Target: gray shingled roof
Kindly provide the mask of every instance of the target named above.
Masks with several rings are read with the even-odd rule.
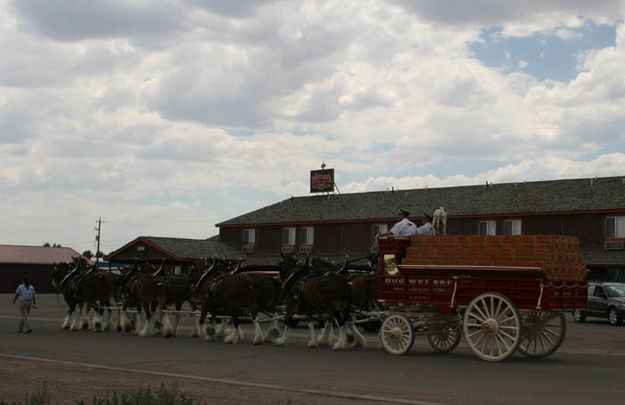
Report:
[[[614,265],[621,266],[625,265],[625,251],[621,250],[607,251],[600,248],[586,248],[582,247],[583,262],[587,265]]]
[[[293,197],[220,223],[215,226],[220,227],[301,222],[324,222],[328,221],[347,222],[358,220],[391,219],[396,217],[399,207],[409,209],[414,216],[424,212],[432,213],[435,207],[444,206],[450,216],[465,216],[497,214],[537,214],[559,212],[625,210],[625,177],[606,177],[606,178],[558,180],[434,188],[343,194],[319,195]]]
[[[166,237],[145,236],[143,238],[180,258],[187,259],[210,257],[233,258],[238,258],[242,256],[241,252],[236,250],[222,242],[216,237],[205,239],[193,239]]]

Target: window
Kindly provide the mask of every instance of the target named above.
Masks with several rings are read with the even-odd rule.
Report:
[[[479,224],[479,229],[478,234],[481,235],[496,235],[496,221],[492,220],[488,220],[490,221],[480,221]]]
[[[596,297],[601,297],[605,298],[606,296],[606,295],[602,287],[600,286],[596,286],[593,295]]]
[[[620,216],[618,217],[606,217],[606,237],[615,238],[625,238],[625,216]]]
[[[372,241],[376,242],[375,241],[378,235],[388,231],[388,225],[386,224],[376,224],[372,226],[372,234],[371,232],[372,237]]]
[[[299,230],[299,238],[300,252],[310,252],[314,243],[315,237],[314,228],[311,226],[305,226]]]
[[[244,229],[243,232],[243,242],[242,251],[247,252],[252,252],[254,251],[255,239],[255,229]]]
[[[505,220],[504,223],[504,234],[509,235],[521,235],[521,220]]]
[[[296,228],[292,227],[287,228],[282,228],[282,252],[285,253],[292,252],[294,249],[296,233]]]

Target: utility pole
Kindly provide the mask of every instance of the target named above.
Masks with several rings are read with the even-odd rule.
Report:
[[[100,244],[101,234],[101,225],[102,221],[100,216],[98,220],[98,225],[96,229],[97,232],[96,237],[96,254],[95,252],[96,260],[96,268],[99,261]]]

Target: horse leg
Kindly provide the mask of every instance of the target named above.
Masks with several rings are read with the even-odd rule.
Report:
[[[322,331],[318,340],[319,347],[320,346],[328,346],[332,345],[333,341],[333,322],[332,318],[329,318],[329,319],[325,321],[323,330]]]
[[[229,324],[229,319],[225,316],[221,321],[219,326],[215,329],[215,336],[218,337],[222,337],[226,335],[232,333],[227,331],[227,328]]]
[[[195,320],[193,328],[191,332],[191,337],[199,337],[201,332],[201,326],[200,319],[196,314],[195,319]]]
[[[206,328],[205,332],[206,334],[205,340],[208,341],[216,341],[217,336],[216,327],[216,312],[214,308],[211,308],[210,327]]]
[[[89,318],[90,305],[84,302],[81,306],[81,310],[80,312],[82,320],[81,323],[81,328],[84,330],[90,329],[91,326]]]
[[[272,313],[270,318],[274,319],[271,322],[271,326],[268,328],[266,333],[265,333],[263,338],[264,342],[268,342],[273,341],[279,336],[278,322],[277,317],[277,313]]]
[[[152,313],[150,303],[148,302],[143,305],[146,319],[144,328],[139,332],[139,336],[143,337],[150,336],[154,334],[154,322],[156,317],[154,313]]]
[[[176,307],[176,311],[174,314],[174,321],[172,326],[173,332],[173,336],[176,336],[177,332],[178,325],[180,320],[180,312],[182,308],[182,303],[178,304],[176,304],[175,309]]]
[[[307,345],[310,348],[315,348],[319,346],[319,340],[316,335],[315,330],[315,323],[316,323],[309,315],[308,320],[308,326],[310,334],[310,339]]]
[[[73,316],[73,310],[74,309],[70,308],[67,313],[64,319],[63,320],[61,327],[63,329],[69,329],[70,327],[70,321]]]
[[[118,314],[117,329],[119,331],[123,330],[125,332],[130,332],[132,329],[132,325],[127,312],[127,304],[128,303],[124,302],[121,309]]]
[[[74,305],[70,312],[71,316],[70,321],[70,328],[68,328],[72,331],[76,331],[80,330],[80,316],[79,311],[80,313],[81,308],[79,304],[74,304]]]
[[[350,321],[348,323],[348,329],[350,329],[352,333],[354,340],[351,346],[353,348],[363,347],[367,344],[366,338],[362,335],[355,322],[354,323],[354,319],[350,317]]]
[[[80,315],[79,317],[80,305],[75,303],[73,308],[70,312],[71,316],[70,321],[70,328],[68,328],[72,331],[76,331],[80,329]]]
[[[224,339],[224,343],[238,344],[241,339],[242,335],[239,325],[239,321],[238,317],[239,317],[238,311],[237,311],[232,314],[232,321],[233,325],[232,332],[225,337]]]
[[[292,320],[294,313],[294,309],[292,305],[287,305],[287,307],[284,319],[284,329],[281,336],[275,339],[274,345],[279,346],[285,346],[288,340],[289,332],[289,328],[288,324],[293,321]]]
[[[135,327],[134,331],[135,335],[139,335],[139,334],[141,330],[141,325],[143,317],[143,308],[141,305],[137,305],[136,310],[134,314],[134,327]]]
[[[102,321],[101,316],[102,314],[101,309],[94,304],[93,307],[94,311],[93,326],[94,331],[99,332],[103,331],[102,330]]]
[[[203,336],[206,337],[205,331],[203,327],[206,317],[208,311],[208,307],[204,300],[202,300],[200,308],[200,313],[199,317],[196,317],[195,327],[194,328],[191,335],[193,337],[199,337]]]
[[[102,313],[102,331],[106,331],[110,330],[111,324],[111,313],[109,309],[110,308],[103,308]],[[110,303],[105,306],[110,307]]]
[[[347,343],[346,345],[347,340],[346,331],[345,319],[342,313],[332,317],[337,321],[339,332],[338,340],[334,344],[332,347],[333,350],[343,350],[347,349]]]
[[[173,337],[175,334],[174,328],[169,317],[169,314],[165,313],[161,315],[162,317],[162,333],[166,338]]]

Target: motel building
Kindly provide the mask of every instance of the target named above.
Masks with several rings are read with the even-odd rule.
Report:
[[[590,279],[625,281],[625,176],[477,185],[339,194],[334,184],[334,170],[325,168],[311,172],[311,195],[292,197],[224,221],[217,224],[218,234],[208,239],[190,239],[149,236],[138,237],[108,255],[108,262],[149,261],[155,263],[166,262],[171,271],[180,272],[196,258],[217,257],[242,262],[243,266],[258,270],[275,268],[282,252],[326,258],[338,263],[344,261],[346,256],[351,260],[363,258],[374,248],[375,236],[389,229],[399,219],[397,213],[400,208],[409,210],[415,221],[425,213],[432,214],[437,207],[444,207],[447,213],[447,235],[520,235],[551,234],[575,236],[579,238],[585,264]]]

